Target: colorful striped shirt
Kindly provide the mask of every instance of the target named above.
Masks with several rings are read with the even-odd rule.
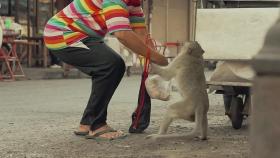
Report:
[[[111,33],[122,30],[131,30],[137,28],[145,28],[145,23],[144,16],[140,0],[75,0],[65,8],[59,12],[48,21],[45,27],[44,34],[44,40],[47,47],[52,50],[57,50],[62,49],[68,47],[86,47],[82,42],[83,39],[90,39],[93,41],[102,41],[104,37],[107,33]]]

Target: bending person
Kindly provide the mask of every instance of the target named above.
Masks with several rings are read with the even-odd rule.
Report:
[[[90,97],[81,119],[79,129],[74,133],[77,135],[87,135],[87,138],[94,138],[98,137],[106,139],[114,139],[122,136],[123,132],[114,130],[106,123],[107,115],[107,110],[110,100],[121,80],[125,71],[125,64],[123,60],[119,55],[106,45],[103,41],[104,36],[108,33],[114,35],[123,44],[137,54],[145,56],[148,49],[151,53],[151,61],[160,65],[167,65],[167,59],[154,50],[149,45],[145,45],[145,38],[148,33],[144,21],[144,15],[141,7],[140,0],[75,0],[49,20],[45,27],[44,36],[45,43],[49,50],[60,59],[64,62],[73,66],[92,77],[92,89]]]

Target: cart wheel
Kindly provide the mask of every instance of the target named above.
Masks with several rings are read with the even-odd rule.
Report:
[[[131,75],[131,66],[128,66],[126,70],[126,73],[128,77]]]
[[[242,99],[238,97],[232,97],[230,109],[230,118],[232,123],[232,127],[235,129],[240,129],[242,125],[243,120],[243,116],[242,112],[244,107]]]
[[[230,109],[231,103],[233,96],[231,95],[224,94],[223,96],[225,111],[225,115],[229,116],[230,118],[229,114],[230,116]]]

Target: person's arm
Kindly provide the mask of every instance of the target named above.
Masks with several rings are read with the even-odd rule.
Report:
[[[115,37],[117,37],[120,42],[127,47],[137,54],[147,57],[147,51],[151,51],[150,52],[151,61],[154,62],[159,65],[166,66],[168,63],[167,59],[156,51],[150,47],[145,44],[143,38],[132,31],[118,31],[113,33]]]
[[[147,29],[147,27],[145,23],[145,18],[143,10],[141,6],[141,1],[139,0],[134,0],[133,2],[129,3],[128,9],[129,15],[129,19],[130,25],[135,34],[142,42],[135,42],[135,44],[142,45],[144,42],[145,46],[144,47],[143,45],[141,50],[144,51],[141,55],[148,51],[146,50],[149,49],[155,49],[154,43],[150,40],[147,41],[147,37],[149,33]],[[166,65],[167,64],[167,60],[155,50],[150,50],[151,54],[151,60],[157,63],[162,65]],[[129,37],[129,39],[119,39],[122,40],[126,40],[128,41],[127,42],[136,41],[131,39],[134,37]],[[122,41],[125,42],[126,42],[126,41]],[[144,50],[142,49],[145,48]]]
[[[146,28],[136,28],[138,29],[133,29],[134,32],[144,41],[145,41],[148,34],[149,34]]]
[[[108,32],[116,37],[122,44],[130,49],[135,53],[146,57],[147,50],[150,52],[151,61],[157,64],[162,65],[167,65],[167,59],[163,56],[145,44],[145,40],[143,40],[144,36],[134,32],[133,30],[138,29],[142,29],[146,27],[144,21],[142,9],[140,6],[140,0],[136,1],[136,0],[131,3],[127,7],[125,4],[118,1],[107,0],[103,0],[102,9],[103,7],[103,12],[108,30]]]
[[[146,42],[147,38],[147,37],[149,34],[148,29],[147,31],[146,27],[142,28],[136,28],[132,30],[140,37],[138,38],[141,38],[145,43],[146,45],[147,43],[146,44],[147,40]],[[155,44],[157,44],[152,41],[149,41],[148,46],[151,48],[156,49],[155,46],[156,48]]]

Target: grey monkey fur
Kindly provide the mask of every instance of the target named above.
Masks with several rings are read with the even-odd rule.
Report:
[[[178,56],[167,66],[163,67],[153,64],[152,65],[152,70],[163,78],[168,81],[174,78],[178,86],[178,90],[183,99],[168,106],[167,111],[161,124],[158,133],[147,136],[147,138],[155,139],[176,138],[182,139],[187,138],[193,138],[198,137],[203,140],[207,139],[207,135],[208,123],[207,114],[209,107],[209,102],[208,98],[206,81],[204,73],[203,59],[203,55],[204,51],[201,47],[197,42],[186,42],[182,48]],[[190,121],[195,122],[195,126],[193,130],[189,133],[183,135],[173,134],[167,134],[168,128],[172,121],[177,119],[182,119]]]

